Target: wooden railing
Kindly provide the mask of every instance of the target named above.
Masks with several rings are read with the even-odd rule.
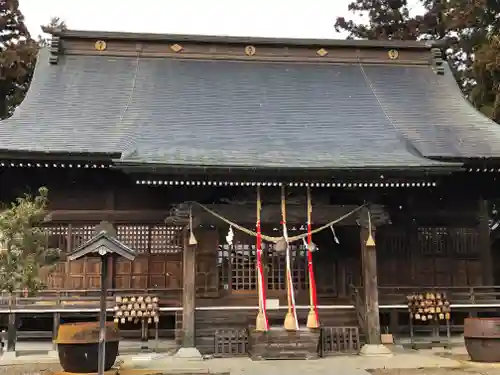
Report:
[[[406,305],[406,296],[413,293],[432,292],[445,292],[452,305],[479,307],[500,307],[500,286],[483,286],[465,287],[445,286],[441,287],[433,286],[402,286],[388,287],[379,287],[379,305],[381,309]],[[100,291],[95,290],[44,290],[31,297],[24,297],[22,290],[12,294],[0,294],[0,312],[4,313],[8,310],[30,310],[43,312],[45,310],[97,310],[99,306]],[[109,289],[108,294],[108,307],[113,308],[115,296],[122,295],[153,294],[159,297],[161,307],[181,307],[181,290],[174,292],[170,289],[154,288],[150,289]],[[364,327],[365,318],[362,287],[351,286],[352,307],[344,306],[343,308],[354,308],[357,313],[360,327]],[[323,306],[323,308],[342,308],[334,306]]]
[[[100,290],[44,290],[37,293],[37,295],[32,297],[25,297],[23,292],[19,291],[12,294],[4,294],[0,295],[0,310],[26,310],[30,311],[57,310],[95,310],[99,309],[100,297]],[[134,289],[108,289],[107,304],[107,308],[113,308],[116,296],[137,295],[154,295],[159,297],[160,302],[160,306],[180,306],[180,298],[173,298],[171,289],[146,289],[142,290]]]
[[[360,292],[358,288],[351,284],[350,287],[351,293],[351,297],[354,304],[355,309],[359,326],[363,332],[366,332],[366,327],[365,316],[366,314],[363,299],[360,294]]]
[[[443,292],[447,294],[447,299],[454,305],[500,305],[500,286],[468,286],[464,287],[456,286],[381,286],[379,289],[379,305],[385,306],[406,304],[406,297],[414,293],[437,292]],[[357,295],[363,295],[363,287],[352,287]]]

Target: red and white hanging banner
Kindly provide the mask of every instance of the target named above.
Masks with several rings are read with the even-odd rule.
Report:
[[[257,266],[259,282],[258,281],[259,291],[259,298],[261,303],[259,305],[262,311],[261,311],[264,317],[265,323],[265,331],[269,330],[269,325],[266,308],[266,294],[265,292],[262,262],[262,242],[261,225],[259,220],[256,225],[257,239],[256,243],[257,259]]]

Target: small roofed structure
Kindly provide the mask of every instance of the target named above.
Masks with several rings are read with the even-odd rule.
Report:
[[[98,255],[101,259],[101,293],[100,300],[99,323],[100,333],[99,337],[98,368],[98,375],[104,374],[106,365],[106,326],[107,298],[108,288],[107,284],[108,278],[108,258],[115,254],[123,257],[130,261],[134,260],[136,255],[135,251],[116,239],[116,232],[112,224],[102,221],[96,228],[94,236],[88,241],[84,243],[68,254],[68,260],[73,261],[87,256]]]
[[[66,256],[70,262],[86,256],[103,256],[112,254],[116,254],[125,258],[130,261],[134,260],[136,256],[136,252],[132,249],[116,239],[116,233],[112,225],[106,222],[101,222],[99,226],[96,228],[95,235],[89,240],[78,247]]]

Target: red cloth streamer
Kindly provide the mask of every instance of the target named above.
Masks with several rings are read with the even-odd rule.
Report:
[[[264,275],[262,264],[262,243],[261,228],[260,221],[257,221],[256,230],[257,234],[256,238],[257,238],[256,242],[257,254],[257,265],[259,272],[259,287],[260,291],[259,292],[262,299],[262,305],[261,307],[265,322],[265,327],[266,331],[269,330],[269,325],[266,308],[266,295],[264,285],[264,279],[263,275]]]
[[[287,276],[289,285],[289,292],[291,304],[291,310],[295,323],[295,328],[298,329],[298,320],[296,310],[295,301],[293,293],[294,293],[292,276],[290,271],[288,268],[287,272]]]
[[[308,263],[309,281],[312,297],[313,307],[316,317],[317,322],[319,323],[319,316],[317,306],[317,299],[316,286],[314,274],[313,263],[313,258],[312,253],[308,248]],[[312,243],[312,232],[311,223],[308,223],[307,226],[308,236],[307,234],[308,244],[310,247]]]

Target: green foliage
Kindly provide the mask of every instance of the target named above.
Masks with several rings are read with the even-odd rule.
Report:
[[[24,18],[19,9],[19,0],[5,0],[0,2],[0,119],[4,119],[12,115],[14,109],[22,101],[29,86],[37,52],[37,45],[31,38],[29,33],[24,23]]]
[[[44,32],[49,33],[53,31],[58,30],[64,31],[68,29],[65,22],[58,17],[52,17],[49,23],[43,27]],[[40,35],[38,37],[38,44],[40,47],[44,47],[50,45],[50,41],[46,38]]]
[[[47,40],[41,37],[36,41],[32,39],[28,30],[24,22],[24,18],[19,8],[19,0],[0,0],[0,120],[10,117],[14,112],[15,108],[23,101],[29,87],[35,66],[37,54],[40,47],[47,45]],[[65,22],[54,16],[47,26],[50,29],[60,28],[61,29],[66,29]]]
[[[348,38],[356,38],[377,40],[386,39],[415,40],[418,35],[418,30],[416,21],[410,17],[410,13],[407,0],[355,0],[349,4],[349,10],[354,13],[368,16],[368,24],[357,24],[342,17],[338,17],[334,28],[338,31],[348,31]]]
[[[475,80],[475,84],[471,91],[470,96],[473,104],[485,114],[500,124],[500,37],[495,35],[488,38],[488,42],[482,45],[476,52],[474,62],[472,65],[473,76]]]
[[[48,234],[46,229],[41,226],[47,219],[48,189],[41,187],[36,197],[28,195],[19,198],[0,214],[0,233],[1,237],[0,260],[0,290],[6,292],[27,289],[31,294],[45,287],[41,276],[49,273],[60,257],[60,249],[48,248]]]
[[[500,0],[419,0],[425,11],[423,15],[411,15],[410,8],[407,0],[353,0],[348,7],[354,13],[368,16],[368,23],[357,23],[338,17],[335,27],[337,31],[346,31],[349,38],[373,39],[428,40],[438,41],[447,57],[456,79],[464,94],[476,107],[495,121],[500,122],[500,80],[498,76],[498,49],[493,37],[500,35]]]

